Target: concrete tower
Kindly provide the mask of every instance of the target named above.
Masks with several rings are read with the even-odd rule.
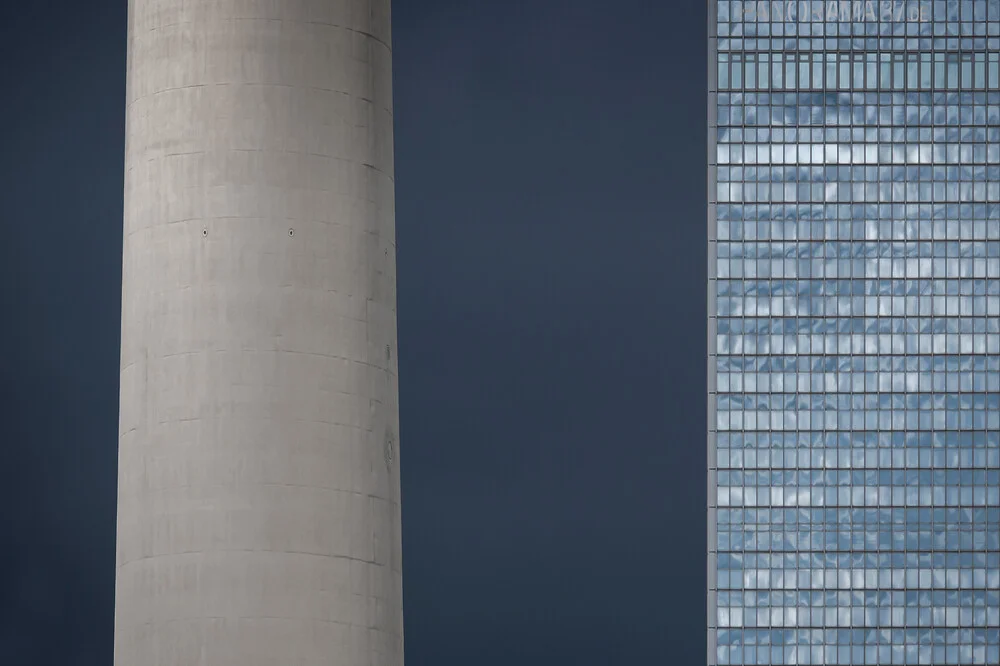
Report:
[[[129,0],[115,666],[399,666],[403,664],[397,390],[390,19],[389,0]]]

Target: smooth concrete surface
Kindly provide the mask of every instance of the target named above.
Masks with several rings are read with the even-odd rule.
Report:
[[[389,0],[129,0],[115,666],[400,666],[403,661],[397,385],[390,22]]]

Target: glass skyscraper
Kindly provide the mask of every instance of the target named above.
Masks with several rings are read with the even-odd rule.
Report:
[[[770,1],[709,0],[709,466],[709,664],[1000,664],[1000,0]]]

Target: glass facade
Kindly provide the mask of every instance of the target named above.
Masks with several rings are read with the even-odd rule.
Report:
[[[968,0],[753,2],[710,0],[709,349],[709,664],[1000,664],[1000,0]]]

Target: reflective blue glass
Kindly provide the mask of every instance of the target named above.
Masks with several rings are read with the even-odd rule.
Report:
[[[1000,664],[1000,0],[792,1],[711,0],[710,135],[709,592],[710,664]]]

